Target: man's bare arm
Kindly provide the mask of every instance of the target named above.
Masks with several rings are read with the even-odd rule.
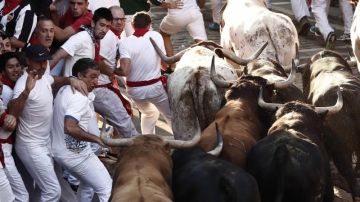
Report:
[[[53,59],[49,61],[51,70],[61,59],[62,59],[70,55],[63,49],[61,48],[59,49],[58,49],[56,53],[52,56]]]

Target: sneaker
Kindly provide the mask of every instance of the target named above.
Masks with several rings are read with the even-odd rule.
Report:
[[[320,35],[321,37],[321,33],[319,29],[314,25],[312,25],[309,30],[310,32],[314,34],[314,35],[319,37]]]
[[[337,40],[340,41],[350,41],[351,40],[350,35],[350,33],[344,33],[344,34],[338,37]]]
[[[217,31],[219,30],[219,24],[214,22],[210,23],[209,23],[208,27],[210,30]]]
[[[298,34],[301,36],[306,36],[309,31],[310,26],[311,26],[307,16],[305,16],[302,18],[301,19],[299,23],[298,30]]]
[[[336,34],[335,36],[334,32],[330,32],[327,37],[325,43],[326,43],[325,48],[328,49],[333,49],[335,48]]]

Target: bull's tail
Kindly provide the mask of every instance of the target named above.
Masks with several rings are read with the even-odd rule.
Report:
[[[277,181],[276,188],[276,196],[274,202],[282,202],[283,200],[285,190],[285,177],[286,167],[288,163],[290,157],[289,156],[289,152],[285,144],[283,144],[277,148],[274,154],[274,157],[275,169],[278,174],[277,178],[276,176]]]

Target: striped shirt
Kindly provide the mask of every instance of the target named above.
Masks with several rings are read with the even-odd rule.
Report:
[[[26,0],[23,1],[12,10],[4,15],[2,15],[4,6],[4,1],[6,0],[0,0],[0,28],[7,32],[9,35],[14,37],[23,42],[28,43],[34,30],[36,26],[37,21],[37,17],[35,13],[31,10],[31,8],[30,4],[26,2]]]

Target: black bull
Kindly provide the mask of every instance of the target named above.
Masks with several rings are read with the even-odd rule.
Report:
[[[338,53],[331,51],[322,51],[312,56],[310,64],[305,66],[301,69],[303,76],[303,85],[304,93],[308,98],[309,102],[317,106],[325,106],[333,104],[336,96],[336,88],[341,87],[344,100],[344,105],[340,112],[327,117],[326,124],[331,130],[329,134],[325,136],[326,147],[340,173],[344,176],[351,190],[353,196],[360,196],[360,188],[356,181],[355,171],[352,168],[352,153],[355,152],[358,158],[360,157],[360,108],[356,106],[360,103],[360,79],[354,76],[348,62],[343,59]],[[357,167],[359,170],[359,159]]]
[[[329,162],[326,151],[324,147],[322,139],[326,131],[323,122],[324,115],[334,113],[341,109],[342,103],[341,94],[335,107],[318,108],[314,108],[306,104],[297,101],[288,103],[284,105],[278,104],[269,104],[264,102],[261,95],[259,101],[259,105],[268,109],[275,109],[280,107],[276,114],[277,119],[268,132],[268,136],[261,140],[253,147],[248,156],[247,167],[248,171],[255,176],[259,185],[259,189],[261,193],[262,201],[289,201],[296,202],[329,201],[333,201],[333,191],[330,176]]]

